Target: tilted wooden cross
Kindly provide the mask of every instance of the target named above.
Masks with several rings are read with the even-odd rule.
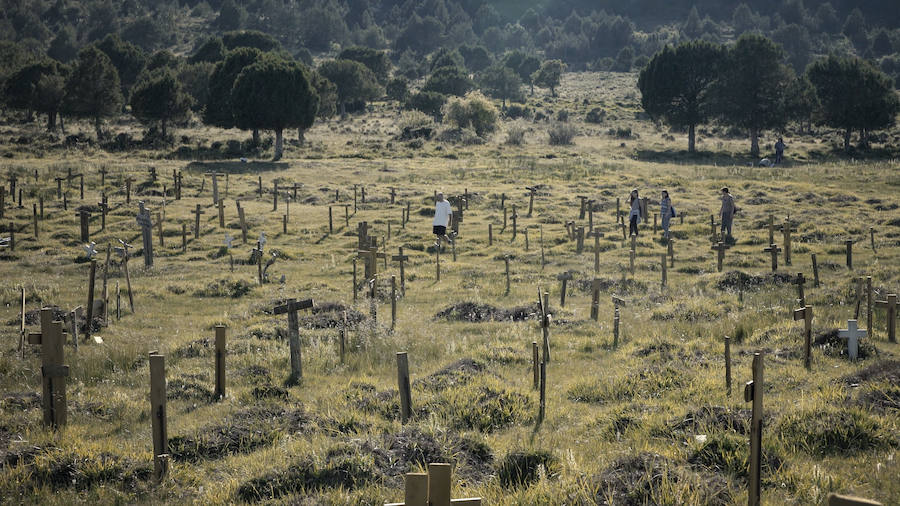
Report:
[[[885,300],[879,300],[875,301],[876,307],[886,309],[887,326],[888,334],[888,338],[890,342],[895,343],[896,341],[896,322],[898,313],[897,309],[898,303],[898,298],[897,294],[888,294]]]
[[[771,262],[772,272],[776,272],[778,267],[778,253],[783,250],[774,243],[769,245],[769,247],[765,248],[764,247],[764,251],[771,254]]]
[[[205,214],[205,212],[201,209],[201,205],[197,203],[195,210],[191,213],[195,214],[195,231],[194,229],[195,240],[198,240],[200,237],[200,215]]]
[[[312,308],[314,305],[313,299],[309,299],[298,301],[294,298],[286,299],[285,304],[275,307],[272,312],[276,315],[287,314],[288,320],[288,325],[290,352],[291,375],[289,381],[295,383],[302,379],[301,351],[300,346],[298,311]]]
[[[722,272],[723,268],[723,264],[725,255],[725,251],[732,246],[728,245],[721,241],[720,241],[716,243],[716,245],[711,247],[712,250],[717,251],[717,271]]]
[[[533,211],[533,206],[534,198],[538,188],[535,186],[527,186],[526,189],[530,191],[529,206],[527,217],[532,217]]]
[[[403,247],[401,246],[397,255],[393,255],[390,260],[399,262],[400,282],[401,294],[405,297],[405,272],[404,263],[409,260],[408,255],[404,255],[403,251]]]
[[[791,234],[792,230],[790,221],[786,220],[781,228],[783,234],[784,252],[784,259],[785,265],[791,266]]]
[[[849,359],[853,361],[857,359],[858,355],[859,339],[867,336],[867,329],[859,329],[857,320],[850,319],[852,320],[848,320],[848,329],[839,329],[838,336],[841,338],[847,340],[848,352]]]
[[[405,493],[404,502],[398,503],[386,503],[385,506],[482,506],[481,498],[473,498],[451,499],[451,465],[447,463],[430,463],[428,467],[428,473],[406,473],[405,478]]]
[[[364,249],[357,251],[357,256],[365,262],[365,281],[370,283],[373,282],[377,275],[377,260],[386,258],[386,254],[382,252],[378,252],[377,246],[375,246],[373,241],[373,245]]]
[[[566,293],[567,289],[567,282],[572,279],[573,279],[573,275],[571,271],[567,271],[557,275],[557,279],[561,281],[560,304],[561,308],[565,306]]]

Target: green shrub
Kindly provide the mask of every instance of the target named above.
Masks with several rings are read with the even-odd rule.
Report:
[[[570,145],[577,134],[577,130],[575,126],[565,123],[557,122],[552,124],[548,127],[549,143],[551,145]]]
[[[539,476],[539,469],[543,468],[546,477],[558,473],[558,459],[547,450],[516,450],[507,455],[498,465],[497,474],[501,484],[505,487],[515,487],[523,485],[528,485],[538,480]]]

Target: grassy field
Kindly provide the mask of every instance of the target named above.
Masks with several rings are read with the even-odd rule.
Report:
[[[0,227],[16,223],[16,250],[0,252],[0,503],[207,503],[380,504],[403,499],[402,474],[440,460],[455,463],[453,497],[482,496],[486,504],[733,504],[745,502],[750,410],[742,394],[754,352],[765,351],[763,504],[819,504],[829,492],[854,493],[889,504],[900,503],[900,362],[898,345],[887,341],[885,311],[874,312],[874,338],[864,340],[859,362],[851,363],[836,333],[856,311],[856,276],[871,276],[877,300],[900,290],[900,165],[890,158],[897,134],[890,131],[869,162],[834,156],[835,132],[787,136],[789,163],[781,168],[748,167],[748,142],[712,127],[700,131],[699,156],[685,155],[686,138],[642,120],[633,75],[568,74],[557,98],[535,95],[528,104],[550,118],[565,110],[580,133],[570,146],[548,146],[545,122],[528,122],[524,146],[507,146],[503,129],[484,145],[398,141],[399,112],[380,103],[367,115],[317,125],[277,163],[228,159],[197,161],[190,157],[215,150],[213,141],[246,140],[246,133],[193,127],[176,148],[119,153],[86,146],[64,150],[35,128],[3,124],[0,174],[17,173],[25,190],[25,207],[8,204]],[[55,432],[41,427],[40,346],[27,346],[24,360],[17,354],[20,286],[26,291],[29,331],[39,330],[33,316],[41,306],[86,306],[88,272],[75,213],[78,206],[93,206],[92,237],[102,254],[120,238],[141,249],[135,217],[138,199],[165,215],[163,248],[154,230],[155,266],[146,270],[138,253],[129,262],[136,312],[128,310],[123,268],[114,254],[108,279],[122,288],[122,318],[95,332],[104,342],[67,346],[69,425]],[[646,222],[637,241],[635,273],[629,273],[629,247],[615,223],[615,201],[636,187],[650,200],[650,213],[658,212],[658,192],[667,188],[683,221],[673,220],[675,261],[662,288],[660,258],[667,248]],[[390,275],[400,275],[397,262],[379,263],[376,322],[362,291],[354,304],[351,286],[357,224],[365,220],[388,254],[408,253],[406,296],[399,298],[396,329],[390,330]],[[162,484],[153,484],[148,355],[152,349],[166,354],[171,472]],[[453,261],[450,248],[441,255],[441,280],[436,282],[431,230],[432,194],[437,188],[449,195],[470,194]],[[545,420],[537,424],[538,394],[532,387],[531,343],[541,339],[536,302],[539,288],[549,292],[553,318]],[[741,210],[722,273],[717,272],[709,225],[722,185],[730,187]],[[291,386],[286,317],[271,309],[291,297],[314,299],[317,310],[300,312],[304,377]],[[817,254],[821,287],[806,286],[806,302],[814,307],[812,369],[804,369],[802,322],[794,322],[797,272],[812,280],[811,254]],[[594,239],[578,255],[564,224],[579,218],[578,194],[596,199],[592,220],[601,233],[599,273],[594,273]],[[792,265],[770,272],[768,215],[794,225]],[[227,397],[214,400],[214,325],[228,326]],[[400,424],[395,355],[409,352],[414,420]],[[267,236],[266,253],[278,252],[267,283],[259,286],[249,252],[262,231]],[[85,174],[86,198],[79,200],[77,181],[68,189],[68,211],[55,198],[54,178],[71,169]],[[228,172],[224,231],[212,204],[210,171]],[[367,199],[344,225],[343,207],[334,207],[334,233],[328,233],[328,205],[353,203],[353,185],[366,185]],[[285,234],[286,190],[273,211],[273,183],[283,187],[300,183]],[[732,338],[734,392],[725,393],[724,335]],[[39,194],[46,197],[39,241],[32,236],[31,206]],[[613,294],[624,299],[619,346],[612,346]],[[351,323],[345,360],[340,362],[337,325],[344,310]],[[512,241],[512,222],[503,231],[503,196],[519,213],[517,238]],[[601,279],[600,321],[590,320],[591,281]],[[105,232],[100,230],[98,207],[102,189],[111,204]],[[558,273],[573,273],[565,306],[560,308]],[[242,244],[235,199],[246,209],[249,243]],[[172,169],[184,171],[183,199],[173,200]],[[583,123],[584,114],[597,106],[607,113],[601,124]],[[200,240],[191,234],[196,204],[203,206]],[[852,272],[844,264],[844,240],[855,240]],[[226,233],[235,237],[233,273],[223,243]],[[525,186],[540,185],[530,218]],[[125,204],[124,178],[134,177],[132,204]],[[503,256],[510,255],[511,287],[507,294]],[[123,123],[112,128],[139,136],[139,127]],[[401,229],[401,210],[409,202],[411,221]],[[181,252],[181,224],[188,225],[187,252]],[[399,188],[395,205],[389,203],[390,186]],[[109,170],[101,189],[99,169]]]

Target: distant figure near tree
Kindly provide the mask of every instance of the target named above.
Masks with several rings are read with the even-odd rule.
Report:
[[[732,238],[732,226],[734,214],[739,210],[735,205],[734,200],[727,187],[723,187],[721,190],[721,206],[720,210],[721,226],[721,231],[724,239],[729,240]]]
[[[638,225],[642,218],[642,209],[638,191],[637,189],[633,189],[629,198],[630,207],[629,218],[629,235],[638,235]]]
[[[779,164],[783,162],[783,158],[784,150],[786,146],[784,142],[782,137],[779,137],[777,142],[775,144],[775,164]]]
[[[445,200],[442,192],[438,192],[436,197],[435,210],[433,222],[433,232],[436,237],[435,247],[440,249],[442,239],[446,239],[447,243],[452,243],[452,239],[447,234],[447,230],[450,218],[453,212],[449,201]]]
[[[669,231],[671,218],[676,216],[676,212],[666,189],[662,191],[660,206],[660,214],[662,222],[663,236],[665,241],[668,241],[670,237]]]

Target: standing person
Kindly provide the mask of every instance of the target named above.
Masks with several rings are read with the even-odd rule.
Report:
[[[662,221],[663,236],[666,243],[670,238],[669,232],[670,222],[671,218],[676,216],[675,208],[673,206],[667,190],[662,191],[660,213]]]
[[[633,189],[629,198],[630,207],[629,218],[629,235],[638,235],[638,225],[642,218],[642,213],[641,200],[637,189]]]
[[[433,232],[436,237],[435,247],[440,249],[442,239],[446,239],[447,243],[452,243],[452,239],[447,234],[447,227],[449,226],[450,218],[453,213],[452,208],[449,201],[445,200],[442,192],[438,192],[436,197],[435,208],[433,223]]]
[[[720,210],[721,226],[721,232],[724,240],[732,238],[732,226],[734,214],[737,212],[733,197],[726,186],[721,189],[721,206]]]
[[[775,164],[779,164],[783,162],[783,158],[784,150],[786,146],[784,142],[782,137],[779,137],[775,145]]]

